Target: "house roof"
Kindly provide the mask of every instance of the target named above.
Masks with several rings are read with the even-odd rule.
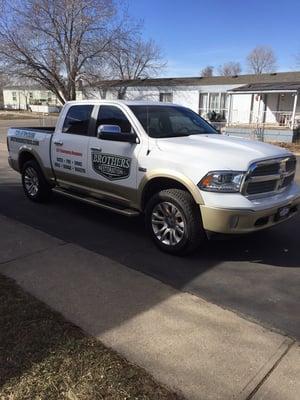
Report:
[[[21,90],[32,91],[36,90],[43,91],[51,91],[41,85],[35,84],[37,85],[10,85],[4,86],[2,90]],[[77,93],[78,92],[82,91],[80,89],[76,89]]]
[[[254,84],[255,83],[289,83],[296,82],[300,83],[300,71],[295,72],[284,72],[272,73],[257,75],[250,74],[246,75],[226,76],[200,77],[164,78],[154,78],[130,80],[102,80],[93,85],[96,87],[108,88],[124,86],[140,87],[159,86],[195,86],[218,85]]]
[[[43,86],[39,85],[27,85],[29,86],[23,85],[8,85],[3,87],[3,90],[25,90],[29,91],[34,90],[39,90],[46,91],[49,89],[45,89]]]
[[[239,92],[248,93],[255,92],[255,93],[259,92],[280,91],[292,91],[296,92],[296,91],[300,90],[300,81],[296,82],[284,82],[262,83],[253,83],[232,89],[230,92]]]

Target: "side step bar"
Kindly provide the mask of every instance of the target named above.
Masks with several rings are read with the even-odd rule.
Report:
[[[140,213],[136,210],[128,208],[123,207],[119,205],[106,202],[92,197],[88,197],[80,194],[78,193],[68,191],[63,188],[57,188],[53,189],[53,193],[54,192],[70,198],[78,200],[98,207],[109,210],[122,215],[129,217],[135,217],[139,215]]]

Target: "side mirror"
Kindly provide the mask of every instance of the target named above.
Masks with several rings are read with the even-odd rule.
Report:
[[[121,129],[120,126],[116,125],[100,125],[97,130],[97,135],[99,138],[101,134],[104,133],[115,134],[119,134],[121,133]]]
[[[137,143],[137,137],[134,133],[126,132],[121,133],[121,128],[117,125],[100,125],[97,130],[97,137],[102,140],[118,141],[121,142]]]

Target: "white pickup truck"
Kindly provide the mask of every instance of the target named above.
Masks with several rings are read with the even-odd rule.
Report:
[[[9,128],[7,140],[10,166],[21,173],[24,191],[28,198],[38,202],[48,199],[52,191],[128,216],[144,214],[147,228],[154,241],[162,250],[175,254],[183,254],[193,249],[211,232],[234,234],[246,233],[270,227],[295,215],[300,207],[300,191],[294,180],[297,159],[287,150],[264,143],[221,135],[209,124],[190,109],[178,105],[163,103],[95,100],[68,102],[63,108],[55,128]]]

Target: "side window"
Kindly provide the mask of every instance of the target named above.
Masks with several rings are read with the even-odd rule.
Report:
[[[119,108],[113,106],[102,105],[100,108],[98,115],[96,127],[96,133],[98,128],[101,125],[116,125],[120,127],[121,128],[121,132],[126,133],[132,132],[131,131],[131,125],[127,118],[124,114]]]
[[[159,95],[159,101],[162,102],[168,102],[172,103],[173,101],[173,93],[167,93],[161,92]]]
[[[93,109],[93,105],[74,105],[76,106],[71,106],[65,118],[62,131],[63,133],[67,133],[88,136],[88,131],[91,114]]]

